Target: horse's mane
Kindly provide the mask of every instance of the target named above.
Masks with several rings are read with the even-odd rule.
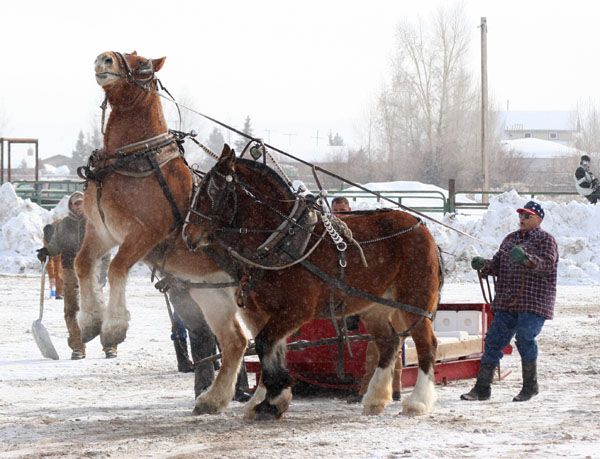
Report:
[[[290,187],[280,175],[273,169],[267,165],[259,161],[241,158],[236,158],[236,170],[241,173],[244,173],[244,168],[248,169],[251,173],[256,174],[260,177],[270,179],[272,185],[283,194],[285,199],[295,200],[295,195]],[[257,184],[253,183],[251,184],[254,186]],[[239,166],[243,166],[240,170]]]

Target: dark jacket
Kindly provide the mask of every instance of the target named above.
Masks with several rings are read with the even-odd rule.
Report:
[[[599,185],[598,181],[587,167],[579,166],[575,172],[575,183],[576,189],[579,194],[583,196],[587,196],[593,193],[598,186]]]
[[[62,255],[62,267],[65,269],[73,269],[73,265],[74,259],[81,246],[85,233],[85,229],[86,221],[85,217],[77,218],[73,213],[69,213],[69,215],[59,222],[58,226],[55,231],[50,242],[47,246],[48,251],[50,256],[54,256],[60,254]]]
[[[493,259],[487,261],[482,271],[484,275],[496,275],[497,279],[495,287],[496,293],[492,306],[492,310],[504,310],[514,312],[526,312],[536,314],[552,320],[556,294],[557,268],[559,257],[556,241],[553,236],[539,228],[525,232],[517,231],[510,234],[503,241],[498,252],[494,255]],[[510,255],[510,251],[516,245],[520,245],[525,251],[531,264],[524,266],[513,261]]]

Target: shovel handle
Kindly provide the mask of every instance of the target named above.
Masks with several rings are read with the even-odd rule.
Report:
[[[46,271],[48,260],[48,258],[46,258],[42,265],[41,279],[40,300],[40,309],[38,321],[39,320],[41,321],[43,314],[43,310],[45,291],[45,283]]]

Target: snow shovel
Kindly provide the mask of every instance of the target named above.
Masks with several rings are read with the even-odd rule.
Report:
[[[54,347],[46,327],[42,323],[45,288],[45,283],[47,260],[43,263],[41,279],[40,306],[39,318],[32,323],[32,332],[37,345],[43,356],[44,357],[56,360],[60,359]]]

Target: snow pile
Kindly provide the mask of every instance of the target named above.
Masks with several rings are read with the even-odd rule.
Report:
[[[481,216],[446,216],[442,221],[483,241],[475,241],[434,223],[427,224],[441,248],[449,277],[453,281],[474,281],[476,276],[470,265],[471,258],[478,255],[488,258],[492,257],[507,234],[518,229],[518,218],[515,210],[525,204],[529,199],[518,195],[514,190],[491,198],[488,210]],[[558,270],[559,283],[586,283],[595,284],[600,283],[600,235],[598,231],[600,224],[600,207],[575,201],[567,203],[557,203],[540,199],[535,199],[543,205],[545,217],[541,227],[554,236],[558,244],[560,260]]]
[[[24,200],[16,195],[13,185],[7,182],[0,187],[0,273],[20,273],[31,270],[39,270],[39,263],[35,255],[35,250],[43,246],[42,233],[43,226],[67,215],[67,197],[63,198],[57,207],[50,211],[45,210],[28,199]]]

